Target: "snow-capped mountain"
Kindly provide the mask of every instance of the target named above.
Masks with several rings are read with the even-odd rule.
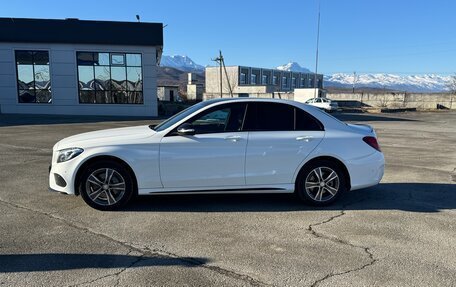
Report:
[[[311,71],[305,68],[300,66],[297,62],[290,62],[286,64],[276,67],[276,69],[285,71],[289,71],[306,73],[310,73]]]
[[[163,55],[161,59],[160,67],[161,66],[166,67],[170,67],[189,72],[200,72],[204,71],[204,66],[197,64],[191,59],[187,56],[175,55],[171,56]]]
[[[357,87],[386,89],[413,92],[438,92],[447,91],[451,77],[432,74],[402,76],[393,74],[361,74],[356,76],[355,85]],[[353,74],[336,73],[336,74],[324,76],[324,83],[325,87],[331,87],[350,88],[353,86],[354,78]]]
[[[402,91],[415,92],[438,92],[447,91],[451,77],[432,74],[402,76],[393,74],[361,74],[356,76],[355,87],[361,88],[374,88]],[[353,74],[336,73],[331,75],[324,75],[324,87],[348,88],[352,88],[354,79]],[[311,71],[302,67],[296,62],[290,62],[288,63],[277,67],[278,70],[311,73]]]
[[[412,92],[441,92],[448,91],[448,85],[451,80],[451,76],[445,76],[433,74],[413,75],[379,74],[359,74],[356,76],[355,87],[360,88],[373,88]],[[175,55],[171,56],[163,55],[160,66],[174,68],[186,72],[203,72],[205,67],[196,63],[187,56]],[[330,75],[324,75],[324,87],[347,88],[352,88],[354,79],[353,74],[337,73]],[[277,67],[278,70],[290,71],[308,73],[313,73],[308,69],[304,68],[294,61]]]

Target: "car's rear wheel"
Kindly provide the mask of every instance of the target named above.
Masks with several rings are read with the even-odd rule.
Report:
[[[128,170],[122,165],[114,161],[103,160],[103,161],[96,162],[87,166],[80,178],[79,183],[79,192],[86,203],[93,208],[100,210],[114,210],[123,206],[129,202],[134,193],[134,186],[132,176]]]
[[[328,205],[336,201],[347,188],[345,174],[338,164],[335,163],[328,160],[319,160],[306,165],[301,171],[297,179],[296,186],[296,191],[301,200],[312,205],[319,206],[323,206]]]

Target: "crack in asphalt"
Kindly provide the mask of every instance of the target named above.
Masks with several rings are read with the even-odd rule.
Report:
[[[367,254],[370,261],[357,268],[351,269],[346,271],[335,273],[330,273],[319,279],[313,282],[310,286],[314,287],[318,286],[321,282],[333,277],[359,271],[375,264],[379,260],[374,257],[374,255],[368,247],[356,245],[354,244],[336,237],[332,237],[319,232],[315,231],[314,227],[328,223],[336,219],[345,215],[346,214],[344,209],[342,209],[339,214],[333,216],[323,221],[317,223],[311,224],[306,229],[311,232],[312,235],[320,239],[330,240],[335,243],[345,245],[354,248],[361,249]],[[351,204],[350,205],[366,200],[366,198]],[[343,208],[347,207],[346,204]]]
[[[123,246],[129,250],[128,254],[134,251],[140,254],[137,259],[128,266],[123,268],[119,271],[114,273],[104,275],[91,280],[87,282],[81,282],[71,286],[77,286],[85,284],[89,284],[108,277],[117,276],[117,281],[115,286],[117,286],[119,282],[119,275],[143,260],[150,259],[144,256],[149,256],[176,259],[190,266],[200,267],[234,279],[241,280],[253,286],[272,286],[272,285],[261,281],[245,274],[243,274],[217,266],[208,264],[204,261],[189,257],[182,257],[173,253],[158,249],[151,249],[146,246],[136,246],[132,243],[125,242],[111,237],[102,233],[99,233],[88,228],[77,224],[76,222],[72,221],[51,213],[27,207],[16,203],[10,202],[0,198],[0,203],[16,208],[25,210],[47,216],[48,217],[62,222],[66,225],[86,233],[89,233],[103,238],[107,240]]]
[[[143,259],[144,255],[137,256],[137,259],[135,260],[127,266],[116,272],[109,274],[108,274],[83,282],[72,285],[67,286],[69,287],[73,287],[90,284],[94,283],[102,279],[114,276],[118,277],[117,278],[116,284],[113,286],[118,286],[120,279],[119,275],[128,269],[132,267]],[[125,255],[130,255],[132,252],[132,250],[128,250],[130,251]]]

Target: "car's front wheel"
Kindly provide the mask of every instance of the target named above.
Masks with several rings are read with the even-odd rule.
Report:
[[[134,193],[134,187],[132,175],[130,173],[124,166],[114,161],[104,160],[93,163],[86,167],[79,181],[79,193],[87,204],[92,207],[99,210],[114,210],[123,206],[129,202]]]
[[[333,203],[347,188],[346,179],[342,170],[339,166],[333,162],[326,160],[319,160],[307,165],[301,170],[296,183],[296,192],[300,198],[302,200],[312,205],[319,206],[324,206]]]

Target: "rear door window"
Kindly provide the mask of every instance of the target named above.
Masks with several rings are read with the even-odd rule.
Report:
[[[255,131],[290,131],[294,130],[294,107],[286,104],[278,103],[259,102],[253,103],[251,101],[248,105],[246,119],[244,125],[244,130]]]

